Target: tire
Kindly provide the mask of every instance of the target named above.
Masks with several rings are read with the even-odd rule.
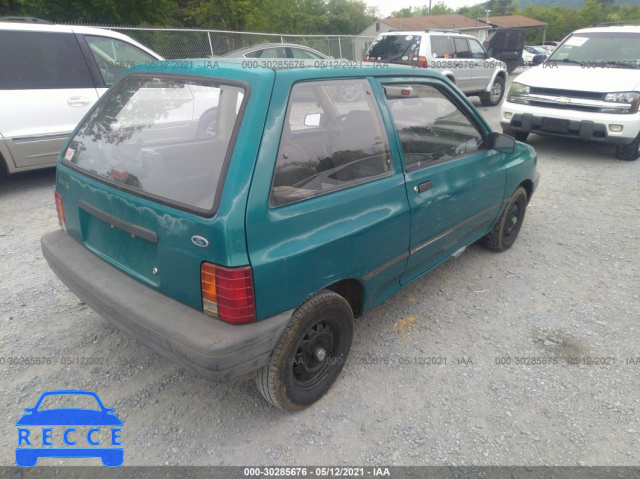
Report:
[[[296,310],[279,340],[267,365],[256,373],[256,383],[259,391],[269,403],[283,410],[292,411],[302,410],[320,399],[329,389],[340,373],[346,361],[351,346],[353,335],[353,313],[349,304],[342,296],[327,290],[323,290],[309,299]]]
[[[495,106],[501,103],[504,94],[505,86],[505,82],[503,78],[499,76],[497,76],[494,81],[490,91],[483,93],[480,97],[481,102],[483,106]]]
[[[8,175],[8,168],[2,155],[0,153],[0,177],[2,177]]]
[[[503,134],[510,136],[516,139],[517,141],[524,142],[526,141],[529,135],[529,133],[508,129],[503,128]]]
[[[197,130],[196,134],[197,138],[203,138],[207,137],[213,139],[217,137],[219,125],[218,126],[219,120],[219,109],[216,107],[205,112],[201,117],[198,123]]]
[[[518,187],[510,199],[499,219],[490,232],[480,240],[481,244],[485,247],[493,251],[502,252],[508,249],[514,244],[523,223],[528,199],[526,191],[523,187]]]
[[[616,145],[616,158],[627,161],[634,161],[640,157],[640,133],[634,140],[634,141],[628,145]]]

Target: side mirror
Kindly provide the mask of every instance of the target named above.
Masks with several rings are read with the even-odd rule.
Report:
[[[501,152],[510,154],[515,151],[515,139],[509,136],[496,132],[492,132],[487,138],[486,145],[488,149],[492,149]]]
[[[313,113],[315,114],[310,114],[306,115],[304,121],[304,125],[310,127],[316,127],[320,126],[322,117],[322,113]]]
[[[536,66],[542,64],[547,59],[547,55],[541,54],[537,54],[533,57],[532,62],[532,66]]]
[[[489,58],[492,57],[493,53],[493,48],[492,50],[491,48],[486,51],[485,58]]]

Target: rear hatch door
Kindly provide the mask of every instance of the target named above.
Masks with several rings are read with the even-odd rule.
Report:
[[[218,69],[216,78],[186,76],[182,73],[148,73],[130,74],[110,90],[79,127],[63,152],[58,172],[57,188],[62,197],[68,233],[101,258],[127,274],[171,297],[201,310],[200,266],[203,260],[229,266],[249,263],[242,231],[246,198],[240,193],[227,202],[222,196],[223,184],[230,181],[242,191],[248,189],[260,135],[253,131],[263,126],[267,102],[256,102],[251,109],[250,83],[240,80],[236,70]],[[259,83],[257,93],[269,97],[272,82]]]

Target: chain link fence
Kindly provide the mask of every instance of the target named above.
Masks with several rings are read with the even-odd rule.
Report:
[[[187,58],[199,58],[223,55],[233,50],[261,43],[291,43],[303,45],[317,50],[329,56],[351,60],[361,60],[364,53],[365,43],[370,41],[375,37],[331,35],[293,35],[211,30],[149,28],[89,25],[105,28],[125,34],[168,59]]]

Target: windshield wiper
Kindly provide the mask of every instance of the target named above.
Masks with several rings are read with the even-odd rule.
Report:
[[[582,64],[583,62],[578,61],[571,59],[566,58],[561,60],[558,60],[552,58],[552,57],[547,60],[547,63],[559,63],[557,62],[568,64]]]

